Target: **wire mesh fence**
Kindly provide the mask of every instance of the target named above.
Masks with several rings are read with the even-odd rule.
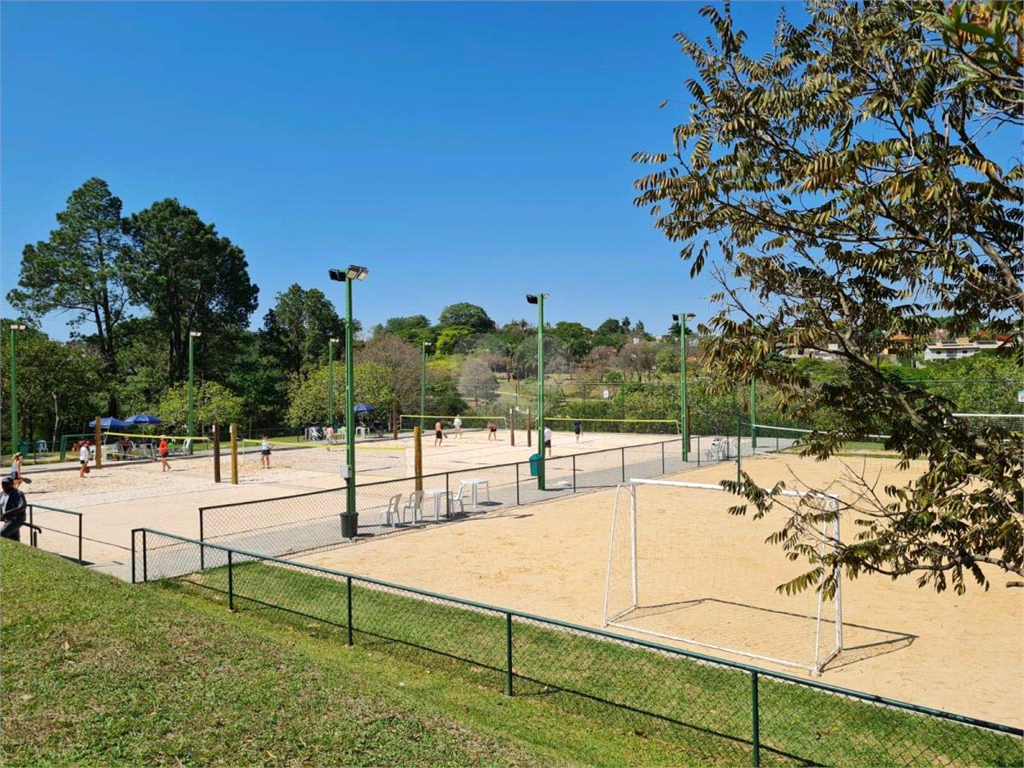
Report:
[[[159,581],[181,588],[196,589],[233,610],[256,613],[271,621],[300,622],[350,644],[365,646],[444,670],[511,695],[544,695],[551,706],[569,712],[594,713],[625,731],[678,743],[687,764],[948,766],[953,765],[1020,765],[1024,752],[1021,729],[906,704],[568,623],[146,529],[132,533],[132,582]]]
[[[440,523],[499,509],[536,503],[562,495],[612,487],[633,477],[650,478],[706,464],[737,461],[739,455],[754,455],[750,439],[692,436],[685,462],[680,438],[585,453],[552,456],[543,460],[544,482],[541,487],[539,452],[529,461],[456,470],[413,478],[403,478],[355,485],[355,510],[359,517],[359,537],[387,535],[411,526]],[[199,508],[199,538],[276,556],[283,556],[349,543],[343,534],[342,515],[347,512],[348,489],[343,487],[252,501]]]

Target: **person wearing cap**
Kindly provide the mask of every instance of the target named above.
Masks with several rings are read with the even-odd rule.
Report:
[[[26,522],[26,513],[27,503],[24,493],[14,487],[14,481],[9,477],[4,477],[0,482],[2,486],[2,493],[0,493],[0,520],[4,521],[0,530],[0,538],[5,538],[20,542],[20,529]]]

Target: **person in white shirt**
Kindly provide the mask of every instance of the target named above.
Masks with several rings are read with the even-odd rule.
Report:
[[[545,426],[544,433],[544,446],[547,450],[548,459],[552,457],[552,432],[551,427]]]
[[[462,421],[460,417],[456,416],[453,422],[454,429],[456,437],[461,437],[461,433]]]
[[[87,439],[82,441],[79,451],[80,469],[80,478],[86,477],[90,471],[89,466],[90,455],[89,444],[89,440]]]

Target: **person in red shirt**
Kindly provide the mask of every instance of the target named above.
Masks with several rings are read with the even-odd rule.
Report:
[[[158,453],[162,463],[163,471],[167,471],[171,469],[168,461],[169,451],[169,447],[166,438],[161,438],[158,448]]]

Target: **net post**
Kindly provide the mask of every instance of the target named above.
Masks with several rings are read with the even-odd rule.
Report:
[[[665,444],[663,441],[661,444],[661,461],[662,469],[661,473],[663,476],[666,472],[665,463]]]
[[[392,409],[392,425],[393,439],[396,440],[399,438],[399,421],[400,421],[398,405],[397,401],[394,401]]]
[[[239,481],[238,478],[238,425],[233,422],[230,426],[231,454],[231,483],[237,485]]]
[[[510,406],[509,411],[509,419],[510,441],[510,445],[514,447],[515,445],[515,431],[514,410]]]
[[[701,465],[701,449],[700,444],[701,436],[697,434],[697,466],[700,467]]]
[[[622,482],[624,483],[626,482],[625,461],[625,447],[621,448],[621,468],[622,466],[621,472]]]
[[[532,434],[531,413],[531,409],[527,406],[526,415],[526,423],[527,443],[527,447],[532,447]]]
[[[101,469],[103,465],[102,458],[102,423],[101,425],[102,417],[97,414],[95,422],[94,440],[95,448],[95,465],[97,469]]]

